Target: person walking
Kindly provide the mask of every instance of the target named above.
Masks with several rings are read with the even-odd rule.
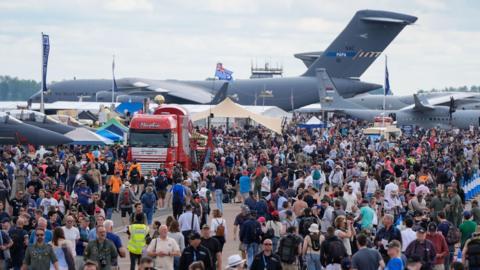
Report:
[[[200,235],[196,232],[192,232],[189,236],[189,245],[184,250],[180,258],[179,270],[188,270],[190,265],[194,262],[201,261],[206,269],[214,269],[212,264],[210,251],[205,247],[201,245],[201,239]]]
[[[106,238],[107,232],[103,225],[97,225],[96,230],[97,237],[96,240],[89,241],[89,242],[84,252],[84,262],[92,261],[96,262],[100,270],[108,270],[112,269],[112,265],[116,262],[118,255],[117,250],[113,242]]]
[[[381,255],[377,250],[372,248],[368,248],[367,245],[368,240],[366,234],[359,234],[356,239],[356,243],[359,250],[352,256],[352,265],[351,270],[373,270],[382,269],[386,266]],[[397,269],[400,270],[402,269]]]
[[[305,236],[304,241],[302,247],[302,254],[306,261],[306,270],[321,270],[320,253],[320,249],[322,241],[323,243],[324,237],[320,232],[318,224],[312,223],[309,229],[309,234]]]
[[[22,270],[41,270],[50,269],[50,265],[52,264],[55,270],[59,270],[58,261],[54,252],[51,246],[44,243],[45,230],[41,228],[37,228],[35,231],[35,243],[27,248],[22,266]]]
[[[214,187],[216,207],[223,213],[224,209],[223,208],[223,191],[225,190],[225,186],[226,182],[224,175],[223,175],[219,172],[217,172],[217,176],[214,179]]]
[[[74,257],[71,251],[73,248],[73,242],[65,239],[64,230],[60,227],[55,228],[53,235],[52,244],[53,253],[54,252],[58,261],[58,269],[63,270],[75,270],[75,264]],[[54,269],[54,265],[51,265],[50,269]]]
[[[146,245],[146,239],[148,232],[148,226],[143,223],[143,214],[136,213],[134,224],[133,224],[128,227],[129,240],[127,248],[130,254],[130,270],[135,270],[136,264],[139,264],[142,254],[142,252]]]
[[[179,224],[180,226],[180,230],[182,233],[184,237],[185,241],[185,246],[187,246],[187,242],[191,233],[194,232],[200,233],[200,228],[199,217],[196,215],[194,213],[191,205],[187,205],[186,208],[186,212],[180,215],[178,219]]]
[[[278,255],[273,253],[272,248],[273,244],[271,240],[272,239],[265,239],[263,242],[262,247],[262,251],[253,258],[251,266],[249,269],[252,270],[282,270],[283,268],[280,259]]]
[[[446,267],[444,265],[445,259],[445,257],[449,255],[449,251],[447,243],[445,239],[442,234],[443,233],[437,232],[437,224],[434,222],[430,222],[428,225],[428,229],[426,239],[431,241],[433,244],[435,248],[436,255],[433,266],[433,270],[442,270]]]
[[[168,237],[168,227],[165,225],[161,225],[159,229],[159,236],[151,241],[147,248],[147,255],[155,259],[155,267],[162,269],[174,269],[174,257],[181,255],[179,247],[175,239]]]
[[[416,256],[420,256],[422,264],[421,270],[429,270],[433,269],[434,262],[436,255],[435,247],[431,241],[426,239],[426,231],[424,227],[420,227],[417,232],[417,239],[411,243],[410,243],[405,252],[406,258],[412,258]]]
[[[154,211],[156,206],[156,200],[157,202],[156,196],[153,191],[153,187],[149,186],[146,187],[146,192],[141,196],[140,200],[143,206],[144,213],[146,214],[147,218],[147,224],[150,225],[152,224]]]

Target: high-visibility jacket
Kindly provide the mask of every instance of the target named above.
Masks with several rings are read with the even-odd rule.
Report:
[[[148,233],[148,229],[147,225],[143,224],[134,224],[129,226],[130,238],[128,244],[128,251],[134,254],[140,255],[142,254],[142,250],[146,245],[146,236]]]

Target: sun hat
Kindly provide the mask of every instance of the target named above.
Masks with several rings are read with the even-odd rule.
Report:
[[[225,269],[235,268],[236,267],[244,263],[247,260],[242,259],[240,255],[233,255],[228,257],[228,263]]]

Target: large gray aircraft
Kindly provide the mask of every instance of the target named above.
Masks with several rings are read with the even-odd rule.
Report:
[[[10,115],[0,111],[0,144],[3,145],[27,144],[36,145],[57,145],[66,144],[72,142],[70,138],[52,131],[47,130],[34,126],[26,124]]]
[[[407,25],[414,23],[418,19],[413,16],[386,11],[370,10],[362,10],[357,12],[346,27],[328,47],[324,52],[298,54],[295,56],[305,62],[308,68],[302,76],[286,78],[240,79],[229,82],[225,91],[222,95],[234,97],[239,104],[246,105],[253,105],[260,104],[277,106],[283,109],[288,110],[301,107],[312,103],[312,96],[318,94],[318,88],[315,70],[320,67],[328,70],[340,94],[346,98],[380,88],[378,84],[363,82],[358,79],[400,32]],[[116,101],[137,100],[161,94],[165,97],[167,103],[207,104],[219,99],[217,95],[224,86],[224,81],[207,80],[199,81],[157,80],[135,78],[124,78],[116,81],[117,89],[115,95]],[[80,96],[86,101],[112,101],[112,80],[69,80],[50,85],[50,93],[44,96],[45,102],[64,101],[77,101]],[[39,92],[30,98],[29,102],[39,102]],[[266,99],[263,95],[267,90],[270,95]]]
[[[398,126],[411,125],[426,128],[449,128],[454,127],[466,129],[471,126],[480,127],[480,110],[455,110],[454,99],[450,99],[450,106],[434,106],[423,103],[415,93],[413,96],[414,104],[410,105],[398,110],[374,110],[366,109],[357,104],[345,99],[338,95],[335,85],[327,73],[326,69],[317,69],[317,78],[319,82],[319,97],[322,101],[322,105],[325,110],[332,110],[342,112],[358,119],[369,121],[373,121],[375,117],[383,115],[392,117],[396,122]],[[336,103],[331,102],[336,99]]]

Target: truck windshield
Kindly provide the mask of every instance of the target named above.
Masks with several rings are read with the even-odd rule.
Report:
[[[171,142],[171,132],[168,130],[163,131],[159,130],[153,131],[146,131],[130,130],[129,138],[129,142],[130,146],[135,147],[157,147],[166,148],[170,146]]]

